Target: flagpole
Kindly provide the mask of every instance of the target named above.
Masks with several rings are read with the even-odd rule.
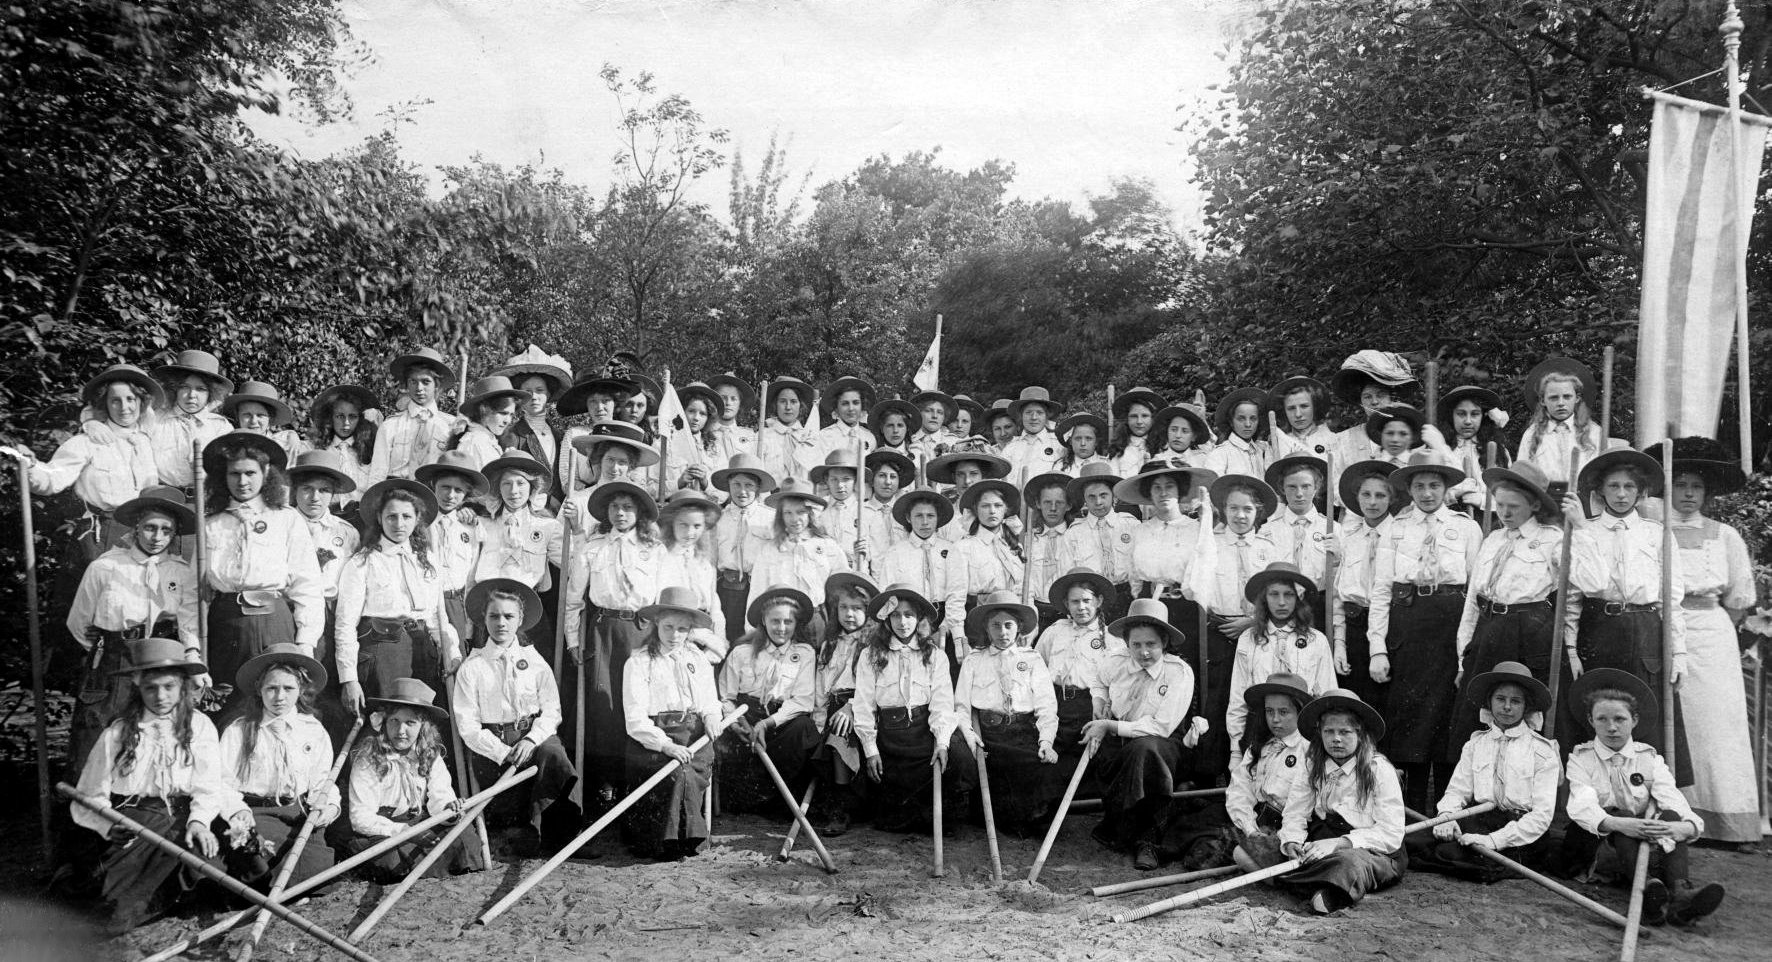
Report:
[[[1736,0],[1728,0],[1720,27],[1725,55],[1725,70],[1728,86],[1730,179],[1735,219],[1736,248],[1731,259],[1734,279],[1737,361],[1739,438],[1741,465],[1745,473],[1753,473],[1753,459],[1749,359],[1749,333],[1747,309],[1747,283],[1745,259],[1748,245],[1748,225],[1753,209],[1745,203],[1740,150],[1740,106],[1742,87],[1739,69],[1739,52],[1744,26]]]

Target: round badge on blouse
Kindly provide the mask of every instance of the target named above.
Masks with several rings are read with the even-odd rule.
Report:
[[[520,670],[527,670],[529,666],[526,659],[519,659],[517,662],[517,668]]]
[[[542,532],[535,530],[531,532],[530,539],[536,543],[542,540]]]
[[[797,663],[801,659],[797,653],[790,654],[790,663]]]
[[[940,551],[940,557],[944,559],[948,558],[949,554],[948,549],[944,549]]]
[[[1166,696],[1169,686],[1167,685],[1163,685],[1159,687],[1158,692],[1159,696]]]
[[[459,536],[460,541],[465,544],[470,542],[470,536],[468,532],[462,531]]]
[[[1027,662],[1023,661],[1019,661],[1016,666],[1018,671],[1025,672],[1029,670],[1029,666]]]
[[[253,531],[257,534],[264,534],[268,529],[268,525],[264,520],[259,520],[253,526]]]
[[[333,540],[333,544],[337,547],[342,547],[344,544],[344,539],[340,536],[336,536]]]
[[[1453,540],[1457,540],[1460,536],[1458,529],[1449,527],[1444,530],[1444,539],[1449,541]]]
[[[823,554],[822,544],[814,544],[812,547],[815,554]]]
[[[1092,649],[1101,650],[1104,646],[1104,641],[1100,638],[1094,638],[1090,644]]]
[[[1643,774],[1639,772],[1631,774],[1630,779],[1630,784],[1634,787],[1641,787],[1645,782]]]
[[[1120,536],[1121,543],[1125,544],[1129,544],[1132,539],[1129,532],[1123,532]]]
[[[1295,647],[1301,650],[1306,648],[1308,644],[1308,639],[1300,637],[1295,640]]]
[[[1295,767],[1297,764],[1297,755],[1288,755],[1285,759],[1285,763],[1286,767],[1291,768]]]
[[[695,673],[696,669],[695,663],[691,662],[685,665],[686,670],[691,674]]]
[[[1314,446],[1314,452],[1320,455],[1325,453],[1326,449],[1324,445],[1319,444]]]
[[[1055,452],[1055,448],[1048,446],[1043,449],[1045,455],[1049,457],[1053,456]]]

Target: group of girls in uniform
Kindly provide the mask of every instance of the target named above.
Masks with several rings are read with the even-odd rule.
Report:
[[[213,355],[190,350],[152,371],[118,364],[84,386],[85,421],[47,462],[20,450],[37,493],[74,489],[89,508],[72,544],[68,625],[86,666],[75,739],[83,792],[163,826],[194,851],[257,884],[309,813],[339,851],[360,851],[524,767],[538,775],[486,813],[516,854],[563,849],[590,817],[653,781],[623,816],[621,837],[637,856],[675,860],[702,849],[712,808],[778,817],[803,804],[831,837],[863,818],[888,831],[929,832],[938,791],[954,823],[983,818],[1012,835],[1044,833],[1072,779],[1103,803],[1095,838],[1140,868],[1303,862],[1280,880],[1322,913],[1345,908],[1415,865],[1490,880],[1484,847],[1581,875],[1642,839],[1665,852],[1655,918],[1683,923],[1715,909],[1722,890],[1686,884],[1682,846],[1693,840],[1757,841],[1760,826],[1734,628],[1755,594],[1742,538],[1705,511],[1746,480],[1717,443],[1696,437],[1643,453],[1601,436],[1591,372],[1567,357],[1545,361],[1526,380],[1530,422],[1510,453],[1501,394],[1465,385],[1417,409],[1414,372],[1400,355],[1358,351],[1325,383],[1305,376],[1229,393],[1212,408],[1136,387],[1101,413],[1071,410],[1038,386],[991,406],[932,390],[885,400],[861,377],[752,384],[728,374],[662,388],[625,355],[576,378],[565,360],[532,346],[440,406],[459,378],[435,349],[399,355],[388,369],[398,399],[352,384],[319,392],[299,433],[293,408],[267,383],[230,381]],[[76,813],[105,838],[77,852],[123,929],[189,892],[176,866]],[[1490,814],[1404,838],[1405,804],[1424,812],[1496,802]],[[430,872],[483,869],[486,849],[476,826]],[[425,854],[424,838],[369,863],[376,877],[397,877]],[[1662,525],[1673,525],[1675,609],[1662,609]],[[1559,778],[1571,783],[1564,845],[1548,844]],[[365,722],[337,785],[327,775],[356,718]],[[1345,431],[1328,427],[1332,396],[1361,413]],[[662,402],[682,405],[684,428],[653,424]],[[324,843],[300,856],[310,876],[332,857]],[[1659,746],[1659,711],[1675,713],[1675,743]],[[1674,707],[1656,704],[1664,677],[1682,692]]]

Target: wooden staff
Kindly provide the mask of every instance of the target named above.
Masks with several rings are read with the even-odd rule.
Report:
[[[446,809],[405,827],[398,834],[386,838],[308,879],[290,886],[279,899],[269,899],[280,906],[325,885],[380,856],[423,835],[436,826],[455,817],[454,811]],[[200,944],[221,935],[243,923],[255,914],[255,909],[246,909],[225,917],[194,935],[142,960],[142,962],[166,962]],[[465,808],[492,796],[490,790],[462,801]]]
[[[1169,796],[1173,799],[1183,799],[1221,796],[1225,794],[1226,789],[1222,787],[1213,788],[1172,791]],[[1070,814],[1075,814],[1100,810],[1103,806],[1102,799],[1082,799],[1072,803],[1069,810]]]
[[[467,757],[467,749],[459,731],[455,726],[451,725],[451,733],[455,775],[457,782],[467,790],[469,794],[477,794],[478,785]],[[485,825],[483,814],[476,814],[475,818],[480,824],[481,829],[480,838],[483,858],[490,864],[491,856],[488,832]]]
[[[1601,405],[1601,447],[1603,451],[1606,439],[1610,438],[1610,431],[1612,416],[1613,378],[1615,351],[1613,345],[1608,345],[1603,349],[1602,364]],[[1668,453],[1671,457],[1671,448]]]
[[[987,762],[981,739],[979,750],[974,753],[980,784],[980,795],[982,806],[989,854],[991,859],[993,883],[1001,883],[1003,873],[995,822]],[[976,727],[976,711],[974,711],[974,722]]]
[[[1196,628],[1198,635],[1198,657],[1199,665],[1196,700],[1200,716],[1210,719],[1208,678],[1210,664],[1208,606],[1207,599],[1203,596],[1196,599],[1198,612]],[[1200,485],[1197,496],[1200,507],[1200,527],[1210,540],[1213,524],[1213,509],[1207,488]],[[1211,550],[1217,551],[1215,542]]]
[[[1294,871],[1304,864],[1300,859],[1291,859],[1273,866],[1249,873],[1187,893],[1147,905],[1131,911],[1114,915],[1113,920],[1116,924],[1134,921],[1206,900],[1221,894]]]
[[[1484,498],[1480,521],[1481,532],[1485,538],[1491,532],[1494,520],[1493,515],[1493,493],[1488,485],[1484,483]],[[1492,440],[1486,443],[1485,457],[1487,469],[1497,467],[1498,452],[1496,442]]]
[[[865,463],[866,454],[863,440],[857,439],[855,446],[857,462],[855,477],[856,527],[854,553],[856,560],[855,568],[859,572],[865,573],[866,569],[863,564],[863,552],[860,544],[864,537],[863,528],[865,521],[865,509],[866,493],[864,489],[866,472]]]
[[[1048,830],[1028,875],[1029,885],[1036,882],[1045,864],[1080,784],[1099,745],[1098,742],[1087,747],[1076,768],[1061,798]]]
[[[46,862],[54,856],[54,835],[52,827],[52,801],[48,749],[45,667],[42,649],[40,605],[34,530],[33,507],[29,483],[29,461],[17,456],[16,465],[23,536],[24,569],[29,647],[32,669],[32,685],[38,783],[41,849]]]
[[[683,764],[673,759],[662,766],[624,798],[536,870],[516,885],[507,895],[476,919],[477,924],[489,925],[593,838]],[[722,720],[720,727],[723,731],[745,714],[748,709],[743,705]],[[705,733],[687,747],[692,755],[711,743],[711,737]]]
[[[787,862],[800,830],[800,821],[795,819],[786,836],[778,855],[778,860]],[[808,813],[819,781],[815,780],[809,783],[798,808],[802,814]]]
[[[562,537],[560,587],[557,600],[553,665],[557,690],[563,687],[566,676],[566,664],[570,657],[566,643],[566,611],[570,596],[568,585],[573,557],[573,525],[569,523],[561,525]],[[573,743],[575,772],[584,773],[584,721],[586,710],[585,679],[582,663],[575,668],[572,676],[575,681],[575,737]],[[575,493],[577,477],[577,449],[568,444],[566,452],[566,475],[563,482],[563,504],[570,503]],[[576,779],[570,794],[574,802],[582,807],[584,800],[583,778]]]
[[[1674,651],[1674,619],[1681,616],[1680,601],[1674,594],[1672,567],[1675,549],[1671,496],[1673,488],[1674,442],[1675,424],[1670,421],[1666,426],[1662,463],[1663,505],[1661,560],[1661,656],[1662,751],[1670,771],[1676,771],[1676,695],[1672,679]]]
[[[460,371],[457,389],[457,413],[461,414],[465,406],[469,381],[469,352],[465,344],[460,353]]]
[[[1438,366],[1436,360],[1431,359],[1426,362],[1424,414],[1427,424],[1436,424],[1437,407],[1439,392]]]
[[[389,891],[371,912],[350,934],[347,939],[359,945],[370,932],[443,855],[447,854],[460,836],[477,822],[494,799],[489,797],[471,810],[464,809],[462,817],[440,838],[430,848],[397,885]],[[489,795],[502,792],[536,775],[539,771],[539,765],[531,765],[519,771],[509,771],[501,777],[489,791]]]
[[[1484,857],[1584,908],[1610,923],[1622,928],[1626,927],[1627,921],[1624,916],[1582,895],[1554,880],[1484,846],[1466,846]],[[1428,821],[1421,814],[1406,808],[1406,813],[1419,820]]]
[[[194,496],[196,518],[194,537],[196,575],[198,579],[198,633],[200,660],[205,664],[209,663],[207,588],[206,566],[207,550],[206,525],[206,489],[207,474],[202,455],[203,445],[201,441],[193,441],[193,462]]]
[[[1021,498],[1023,574],[1020,596],[1020,603],[1025,606],[1032,604],[1033,552],[1034,548],[1032,499],[1027,491],[1028,475],[1028,468],[1024,466],[1020,472],[1020,482],[1018,486],[1021,492]]]
[[[1090,889],[1090,895],[1098,897],[1105,897],[1127,893],[1237,874],[1243,870],[1236,865],[1220,867],[1155,877],[1143,878],[1128,882],[1096,886]]]
[[[834,875],[838,870],[834,862],[817,833],[810,823],[805,812],[796,803],[792,793],[778,769],[763,747],[752,742],[752,750],[771,779],[795,820],[797,826],[803,830],[818,856],[826,872]]]
[[[377,962],[373,957],[280,903],[275,902],[212,865],[204,859],[102,803],[92,800],[64,782],[56,784],[56,790],[72,802],[89,810],[113,825],[133,833],[137,839],[175,858],[185,867],[220,885],[230,893],[264,908],[293,925],[303,932],[359,962]]]
[[[1406,825],[1404,831],[1406,835],[1433,828],[1443,824],[1485,813],[1493,810],[1498,806],[1493,802],[1485,802],[1454,812],[1438,815],[1432,818],[1421,818],[1414,822]]]
[[[671,425],[661,423],[657,425],[660,445],[659,462],[657,469],[657,502],[662,506],[668,494],[667,481],[669,460]],[[662,390],[668,392],[671,388],[671,373],[669,367],[662,370],[663,380]]]
[[[939,760],[934,763],[932,814],[933,877],[940,878],[945,877],[944,850],[944,823],[943,778],[946,764]]]
[[[316,809],[310,808],[292,846],[284,857],[270,890],[269,897],[274,900],[283,893],[313,832],[317,828]],[[353,745],[365,721],[360,714],[355,720],[330,769],[324,784],[334,788]],[[241,948],[234,962],[249,962],[258,944],[274,917],[270,910],[260,910],[248,939]]]
[[[1549,666],[1549,689],[1552,709],[1545,713],[1543,732],[1546,738],[1554,739],[1558,713],[1557,708],[1560,690],[1560,681],[1564,666],[1568,661],[1568,653],[1565,649],[1567,628],[1565,614],[1570,601],[1572,552],[1574,534],[1573,519],[1565,515],[1563,521],[1557,591],[1554,596],[1553,626]],[[1578,501],[1580,497],[1576,484],[1580,454],[1578,447],[1571,450],[1568,464],[1571,490],[1576,490]]]
[[[1337,597],[1336,584],[1336,570],[1338,566],[1338,554],[1326,552],[1325,559],[1325,572],[1322,584],[1324,596],[1324,626],[1326,638],[1329,643],[1332,659],[1336,648],[1336,632],[1334,618]],[[1335,496],[1326,491],[1326,502],[1329,506],[1328,522],[1331,534],[1335,533],[1333,515]],[[1325,453],[1325,483],[1326,487],[1330,484],[1328,478],[1333,476],[1333,453]]]
[[[1639,841],[1635,860],[1626,926],[1621,949],[1621,962],[1634,962],[1640,933],[1641,920],[1652,842],[1646,839]],[[1657,818],[1658,808],[1651,798],[1645,818]]]
[[[1099,447],[1099,452],[1105,454],[1112,443],[1115,413],[1116,387],[1110,382],[1107,386],[1107,406],[1106,419],[1107,437],[1103,439]]]

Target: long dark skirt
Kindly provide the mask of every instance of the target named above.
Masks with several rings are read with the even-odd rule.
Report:
[[[1513,877],[1513,873],[1456,841],[1441,841],[1428,829],[1404,837],[1410,868],[1478,882],[1491,883]],[[1499,850],[1502,854],[1533,869],[1543,869],[1553,851],[1548,834],[1528,844]],[[1482,814],[1459,819],[1460,832],[1470,834],[1488,834],[1516,821],[1522,813],[1493,810]]]
[[[976,711],[975,716],[978,731],[984,746],[986,769],[992,786],[992,807],[997,828],[1010,834],[1032,837],[1042,833],[1065,784],[1056,779],[1061,766],[1042,762],[1038,755],[1038,735],[1033,712],[1007,713]]]
[[[543,828],[558,828],[578,823],[580,812],[568,796],[578,780],[578,776],[557,734],[536,745],[525,767],[537,767],[537,775],[526,785],[506,792],[497,797],[485,811],[490,824],[526,824],[545,837],[550,833]],[[502,773],[502,764],[465,748],[478,785],[483,790],[495,784]],[[511,726],[501,730],[493,726],[484,726],[498,734],[505,746],[513,745],[524,737],[524,733]]]
[[[1093,719],[1093,703],[1090,691],[1086,688],[1054,685],[1059,725],[1054,746],[1060,757],[1055,775],[1060,785],[1067,785],[1082,757],[1084,749],[1081,737],[1083,727]],[[1078,790],[1078,797],[1095,797],[1099,795],[1099,786],[1093,784],[1090,776],[1086,774]]]
[[[1343,640],[1347,651],[1350,673],[1340,678],[1342,685],[1353,691],[1369,705],[1382,708],[1387,702],[1390,684],[1373,681],[1370,672],[1370,647],[1367,635],[1370,619],[1370,609],[1365,606],[1346,604],[1344,610],[1346,635]]]
[[[274,645],[295,643],[294,615],[287,599],[279,597],[259,613],[243,612],[237,593],[217,594],[210,602],[208,618],[208,665],[210,674],[216,686],[232,685],[239,669],[247,661]],[[245,703],[247,692],[234,691],[217,717],[230,718],[237,714]]]
[[[674,845],[685,854],[692,854],[708,836],[709,827],[705,819],[704,800],[710,783],[714,754],[713,747],[705,745],[693,755],[690,764],[680,766],[626,811],[622,830],[624,839],[633,852],[647,858],[666,854],[667,845]],[[648,750],[629,737],[625,753],[626,781],[630,792],[672,760],[666,754]],[[688,711],[654,715],[652,719],[677,745],[688,746],[705,732],[702,717]]]
[[[1182,655],[1185,648],[1191,651],[1192,643],[1198,639],[1200,607],[1196,602],[1183,598],[1160,598],[1167,612],[1169,624],[1182,632],[1184,641],[1168,645],[1165,653]],[[1194,664],[1193,657],[1184,655],[1189,661],[1190,665]],[[1145,597],[1150,597],[1150,590],[1147,586]],[[1210,647],[1207,652],[1212,653]]]
[[[1124,851],[1141,842],[1159,842],[1173,804],[1172,798],[1181,751],[1177,739],[1155,736],[1131,738],[1107,735],[1091,764],[1102,786],[1103,818],[1095,831],[1097,839],[1117,850]]]
[[[1384,715],[1387,727],[1383,753],[1394,762],[1404,764],[1456,761],[1460,749],[1447,747],[1456,692],[1457,668],[1456,634],[1464,603],[1464,593],[1443,588],[1434,594],[1408,597],[1392,603],[1387,641],[1391,674],[1390,690]]]
[[[1579,625],[1578,652],[1585,672],[1600,668],[1613,668],[1629,672],[1644,681],[1660,700],[1662,689],[1662,619],[1659,611],[1633,611],[1615,615],[1606,614],[1604,602],[1590,600],[1584,604]],[[1676,691],[1673,708],[1675,724],[1675,780],[1677,785],[1689,787],[1694,781],[1683,716]],[[1562,733],[1567,732],[1578,742],[1591,737],[1584,707],[1565,699],[1558,725],[1560,742]],[[1632,736],[1666,756],[1662,729],[1658,724],[1652,732],[1640,726]],[[1670,707],[1661,705],[1663,713]]]
[[[101,895],[109,910],[112,931],[121,932],[174,909],[200,881],[195,873],[183,868],[176,857],[140,840],[122,844],[111,843],[105,838],[79,828],[80,838],[87,844],[74,846],[72,856],[76,866],[95,872],[101,883]],[[112,796],[113,809],[163,837],[182,845],[189,807],[189,797],[173,798],[170,808],[159,799],[127,800]],[[218,869],[223,867],[223,857],[206,860]]]
[[[1471,641],[1464,652],[1462,671],[1466,687],[1478,675],[1489,671],[1503,661],[1514,661],[1524,664],[1538,681],[1549,684],[1554,623],[1552,607],[1542,604],[1531,606],[1515,606],[1503,614],[1480,613]],[[1480,721],[1480,706],[1471,701],[1462,689],[1455,705],[1448,749],[1455,754],[1460,753],[1470,734],[1483,727]],[[1566,658],[1559,657],[1557,661],[1562,665],[1561,691],[1567,691],[1571,680]]]
[[[733,728],[723,733],[716,743],[717,769],[722,811],[765,812],[785,811],[785,806],[771,778],[753,751],[749,736]],[[767,732],[765,753],[797,798],[814,772],[808,764],[823,740],[810,715],[801,715]],[[729,699],[750,709],[746,717],[753,725],[764,720],[779,708],[779,704],[763,705],[753,696],[727,694]]]
[[[584,732],[585,771],[581,775],[594,787],[619,785],[625,775],[628,740],[623,712],[621,689],[625,664],[633,648],[643,641],[643,634],[636,621],[610,612],[597,611],[589,614],[589,625],[583,641],[583,662],[579,669],[578,683],[585,688],[586,717],[582,728],[578,727],[576,698],[563,691],[563,707],[567,723]]]
[[[357,661],[358,679],[366,698],[380,697],[389,690],[396,679],[406,677],[417,678],[437,691],[444,691],[438,644],[421,621],[386,618],[362,618],[357,629],[359,647]]]
[[[275,854],[268,861],[273,868],[279,868],[288,855],[307,815],[307,809],[299,803],[280,805],[256,803],[264,800],[248,798],[260,839],[274,848]],[[294,871],[289,880],[291,884],[299,883],[331,867],[335,861],[335,856],[321,831],[317,829],[309,837],[297,859]],[[275,874],[274,870],[262,879],[242,879],[260,890],[267,890]]]
[[[1601,838],[1571,823],[1566,828],[1563,840],[1555,856],[1557,873],[1569,877],[1584,875],[1591,869],[1605,867],[1624,884],[1629,885],[1640,842],[1617,831]],[[1681,883],[1689,880],[1690,842],[1678,842],[1672,852],[1665,852],[1657,845],[1650,848],[1651,877],[1658,878],[1672,891],[1679,891]],[[1676,822],[1682,819],[1677,812],[1663,812],[1660,816],[1663,821]],[[1629,816],[1626,812],[1608,809],[1609,814]]]
[[[886,831],[927,831],[932,824],[934,772],[932,761],[936,745],[929,723],[927,705],[910,708],[884,708],[876,710],[877,746],[883,767],[876,797],[876,825]],[[965,740],[955,733],[950,739],[943,779],[945,821],[958,822],[960,815],[955,803],[977,786],[976,761]]]
[[[750,575],[722,569],[717,578],[716,592],[725,620],[727,638],[729,642],[735,642],[747,631],[747,601],[750,589]]]
[[[1238,841],[1238,834],[1221,797],[1217,798],[1176,800],[1164,827],[1158,855],[1164,862],[1181,861],[1185,872],[1233,864],[1232,853]],[[1262,806],[1263,812],[1272,810]]]
[[[385,884],[402,880],[453,826],[450,822],[444,822],[414,839],[397,846],[359,867],[359,873],[371,881]],[[432,863],[425,873],[425,878],[444,878],[452,875],[485,870],[488,866],[482,854],[482,841],[477,823],[470,823],[469,827],[455,839],[447,853]],[[340,846],[347,855],[356,855],[383,841],[385,837],[361,835],[351,831]],[[423,815],[411,814],[394,820],[402,824],[409,824],[422,820]],[[383,817],[393,817],[384,809]]]
[[[1353,904],[1357,904],[1368,892],[1383,889],[1399,882],[1408,866],[1408,853],[1403,847],[1387,854],[1360,848],[1348,848],[1277,878],[1276,884],[1308,891],[1325,886],[1339,890]],[[1351,827],[1336,813],[1326,818],[1313,818],[1307,833],[1308,841],[1338,838],[1349,834]]]

